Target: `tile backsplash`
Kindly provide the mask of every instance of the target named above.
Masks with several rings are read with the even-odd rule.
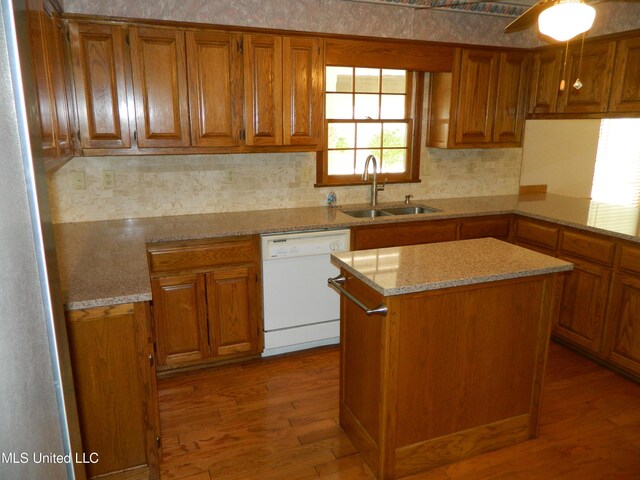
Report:
[[[315,188],[315,153],[274,153],[270,154],[253,154],[117,157],[76,157],[49,178],[49,186],[54,222],[59,223],[218,212],[286,208],[325,205],[330,188]],[[389,185],[379,195],[380,202],[401,201],[407,193],[421,199],[518,193],[522,149],[509,149],[461,150],[423,149],[421,168],[421,183]],[[361,203],[368,202],[370,189],[366,186],[335,187],[339,204]],[[101,173],[105,170],[115,172],[115,184],[113,189],[103,188]],[[73,172],[84,172],[86,189],[74,190]]]

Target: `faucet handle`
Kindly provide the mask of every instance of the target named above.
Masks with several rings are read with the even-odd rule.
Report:
[[[409,195],[405,195],[405,199],[404,202],[405,204],[409,204],[411,199],[412,197],[413,199],[413,195],[411,194],[407,194]]]
[[[377,190],[380,191],[384,191],[386,185],[387,179],[386,177],[381,185],[379,183],[377,186]]]

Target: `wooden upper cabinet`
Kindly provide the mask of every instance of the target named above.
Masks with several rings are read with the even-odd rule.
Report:
[[[187,31],[187,58],[189,78],[189,93],[192,142],[194,146],[207,146],[216,147],[241,145],[240,136],[243,125],[243,110],[242,97],[243,91],[242,64],[243,60],[240,47],[242,39],[241,34],[211,31]]]
[[[555,113],[557,102],[559,89],[563,55],[561,49],[550,49],[534,53],[530,89],[528,113],[532,114]]]
[[[188,102],[185,45],[185,35],[183,31],[172,29],[159,28],[131,27],[130,34],[132,68],[134,89],[138,147],[186,147],[190,145],[189,107]]]
[[[528,79],[527,75],[528,63],[528,54],[521,52],[502,52],[500,56],[496,104],[492,139],[493,143],[512,143],[517,146],[521,143],[525,113],[525,108],[526,95],[522,93],[527,90]]]
[[[633,38],[619,41],[617,45],[616,59],[614,71],[612,78],[612,87],[609,105],[609,112],[640,112],[640,38]]]
[[[69,26],[79,127],[82,147],[89,149],[95,148],[112,149],[131,148],[129,124],[128,103],[128,89],[125,73],[125,31],[123,26],[70,22]]]
[[[244,87],[246,126],[246,144],[258,146],[282,145],[282,112],[282,38],[274,35],[246,34],[244,38]]]
[[[569,48],[566,73],[566,85],[558,100],[558,113],[593,113],[606,112],[609,102],[609,97],[616,44],[614,41],[585,44],[581,56],[581,48],[579,43]],[[580,89],[573,88],[573,84],[579,78],[582,84]]]
[[[315,145],[321,142],[323,114],[323,69],[322,40],[318,38],[292,37],[284,37],[283,43],[283,145]]]
[[[454,79],[454,87],[453,102],[457,104],[455,110],[455,143],[460,144],[468,143],[475,144],[492,142],[492,133],[493,119],[495,112],[499,54],[494,51],[473,50],[465,49],[461,51],[460,66],[460,75],[457,83],[459,90],[456,96],[455,90],[456,84]]]
[[[525,112],[526,90],[525,86],[528,66],[528,54],[520,51],[503,51],[484,49],[457,49],[454,58],[453,73],[432,73],[430,85],[430,98],[428,140],[427,146],[439,148],[495,148],[521,145]]]

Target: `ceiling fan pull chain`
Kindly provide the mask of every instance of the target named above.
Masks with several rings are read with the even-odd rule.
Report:
[[[566,81],[565,83],[565,77],[567,61],[568,52],[569,44],[569,40],[567,40],[565,53],[561,80],[559,88],[560,92],[565,90]]]
[[[583,85],[579,78],[580,73],[581,71],[581,67],[583,55],[583,51],[585,38],[585,32],[583,32],[582,36],[582,40],[580,53],[578,69],[576,80],[573,85],[573,89],[574,87],[578,91]]]

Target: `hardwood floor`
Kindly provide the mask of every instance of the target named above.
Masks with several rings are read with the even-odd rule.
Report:
[[[164,456],[161,466],[161,480],[225,480],[374,479],[372,474],[338,424],[338,377],[339,352],[334,346],[248,363],[192,372],[159,380],[159,388]],[[640,386],[617,375],[557,344],[552,343],[545,380],[539,438],[407,478],[413,480],[452,479],[580,479],[640,479]]]

